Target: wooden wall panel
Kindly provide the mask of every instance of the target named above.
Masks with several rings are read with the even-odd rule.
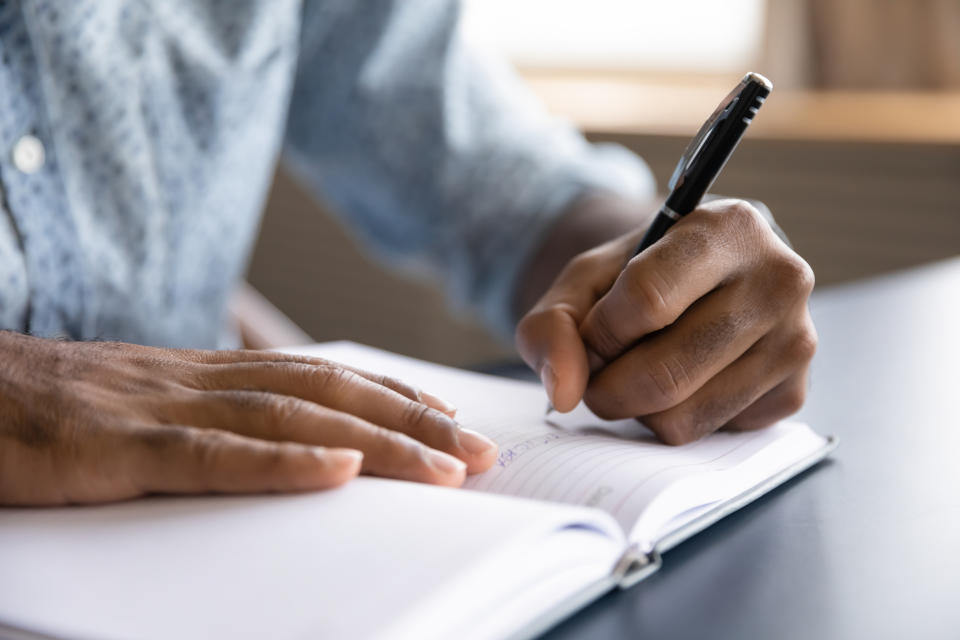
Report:
[[[713,191],[765,200],[799,252],[812,264],[820,286],[888,271],[960,254],[960,146],[952,144],[747,139],[742,143]],[[442,362],[461,365],[497,360],[509,354],[509,347],[493,339],[473,321],[450,314],[440,294],[430,284],[391,274],[363,256],[348,234],[283,173],[277,175],[249,273],[249,281],[318,340],[347,338]],[[685,144],[685,135],[594,135],[594,139],[621,142],[646,157],[663,186]]]
[[[813,265],[820,285],[850,280],[960,254],[960,145],[749,139],[744,139],[713,188],[713,192],[759,199],[767,203],[797,250]],[[661,185],[665,184],[687,140],[678,136],[629,136],[603,135],[595,139],[620,142],[639,152],[651,165]]]

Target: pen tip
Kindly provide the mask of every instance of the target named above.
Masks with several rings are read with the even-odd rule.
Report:
[[[548,401],[547,405],[546,406],[546,410],[545,415],[547,415],[551,414],[554,410],[552,403]]]

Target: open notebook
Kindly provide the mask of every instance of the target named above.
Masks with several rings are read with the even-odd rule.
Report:
[[[338,490],[312,494],[254,497],[155,498],[108,506],[44,510],[0,510],[0,636],[91,638],[304,638],[308,637],[473,638],[530,637],[611,588],[631,585],[659,568],[663,552],[824,458],[835,444],[802,424],[785,422],[760,432],[721,434],[678,448],[660,444],[635,421],[602,422],[585,409],[544,420],[544,392],[538,385],[481,375],[426,363],[342,341],[297,350],[400,377],[458,405],[460,422],[493,437],[502,446],[496,465],[486,473],[468,478],[465,491],[363,477]]]

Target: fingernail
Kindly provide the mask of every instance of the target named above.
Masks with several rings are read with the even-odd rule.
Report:
[[[337,466],[356,466],[361,464],[363,459],[363,452],[351,449],[336,449],[318,448],[317,453],[331,464]]]
[[[457,410],[455,406],[440,398],[429,393],[421,391],[420,396],[423,402],[429,406],[451,416],[455,414]]]
[[[465,473],[466,468],[466,464],[462,461],[448,454],[434,450],[429,451],[429,462],[435,468],[445,474],[454,474]]]
[[[540,371],[540,376],[548,396],[552,401],[557,381],[555,372],[549,362],[545,362]]]
[[[458,440],[461,447],[471,454],[478,455],[496,447],[495,443],[484,435],[469,429],[460,429],[457,434]]]

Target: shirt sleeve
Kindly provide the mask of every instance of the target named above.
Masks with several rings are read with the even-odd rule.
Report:
[[[469,47],[459,33],[459,2],[440,0],[380,0],[362,3],[349,0],[342,2],[304,2],[299,62],[286,134],[285,159],[296,176],[327,202],[380,258],[439,276],[455,305],[476,307],[493,328],[508,336],[514,327],[510,304],[517,278],[557,217],[571,200],[589,191],[606,191],[637,198],[652,197],[656,189],[651,173],[642,160],[619,146],[590,144],[571,126],[548,115],[506,65]]]

